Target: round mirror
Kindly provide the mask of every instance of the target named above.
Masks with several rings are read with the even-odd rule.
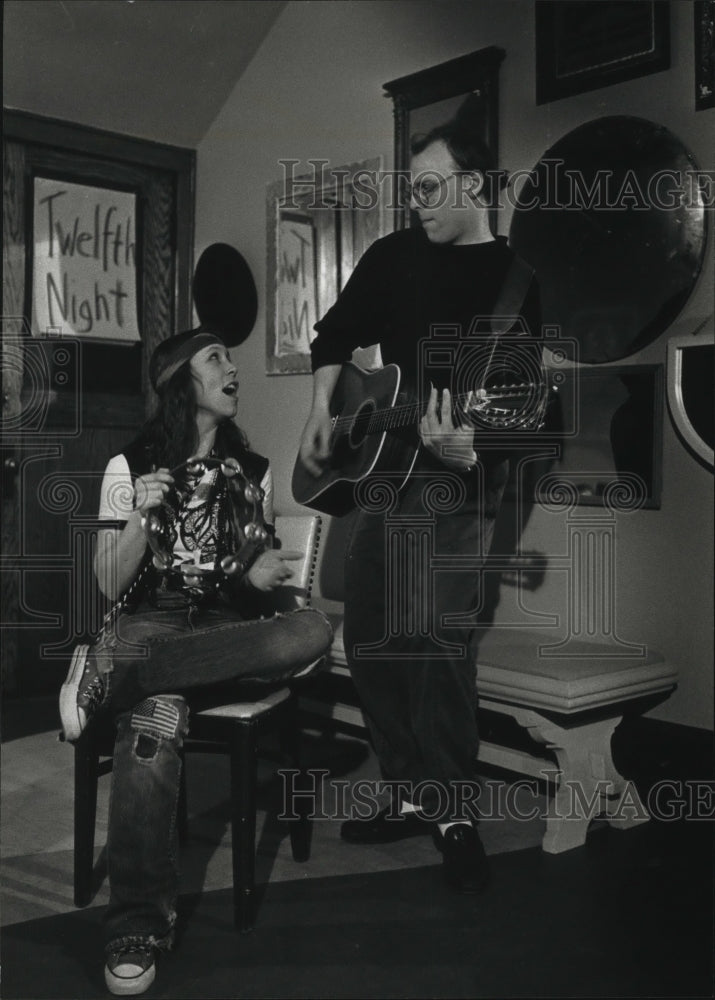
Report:
[[[548,150],[519,188],[510,231],[510,245],[536,269],[541,289],[543,323],[560,326],[563,335],[579,341],[581,362],[600,363],[622,359],[650,343],[668,328],[685,304],[697,280],[705,253],[706,227],[704,203],[693,158],[678,138],[665,128],[640,118],[620,116],[596,119],[573,130]]]
[[[194,274],[192,290],[195,307],[202,325],[220,335],[228,347],[237,346],[247,339],[255,323],[258,305],[256,286],[250,270],[243,256],[232,246],[222,243],[215,243],[206,248],[201,255]]]

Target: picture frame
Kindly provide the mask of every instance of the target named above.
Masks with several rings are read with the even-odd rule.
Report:
[[[381,156],[330,169],[325,161],[311,161],[312,173],[288,176],[267,186],[267,284],[266,373],[270,375],[302,374],[311,373],[310,343],[314,337],[313,326],[334,302],[362,254],[383,232],[383,200],[379,192],[383,175]]]
[[[694,0],[694,52],[695,74],[695,110],[699,111],[715,107],[715,0]]]
[[[521,469],[520,480],[512,480],[507,490],[507,498],[539,503],[546,502],[542,487],[547,476],[570,484],[578,506],[606,506],[608,495],[619,482],[637,494],[637,506],[659,510],[661,502],[664,398],[664,366],[660,364],[577,367],[561,370],[553,377],[559,388],[549,408],[546,425],[541,433],[538,446],[550,456],[513,464]]]
[[[308,372],[310,368],[310,347],[311,333],[318,316],[317,233],[311,212],[306,210],[287,210],[281,206],[280,199],[275,200],[275,251],[269,293],[270,319],[267,347],[267,370],[268,374]]]
[[[482,99],[482,137],[490,148],[494,162],[498,165],[498,116],[499,96],[498,77],[505,50],[495,46],[490,46],[388,82],[382,86],[393,102],[394,122],[394,177],[393,190],[394,228],[398,230],[407,227],[410,221],[409,200],[404,193],[410,158],[410,136],[417,132],[425,132],[451,118],[467,95],[474,94]]]
[[[536,104],[542,104],[668,69],[670,65],[670,10],[668,0],[537,0],[535,7],[536,49]]]

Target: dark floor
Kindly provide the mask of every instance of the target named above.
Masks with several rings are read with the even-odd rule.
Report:
[[[546,855],[538,846],[489,856],[493,875],[490,887],[479,898],[454,895],[442,884],[434,855],[412,867],[392,867],[408,845],[392,845],[384,853],[384,869],[327,875],[317,851],[308,870],[262,886],[257,925],[252,935],[237,935],[230,924],[231,894],[227,887],[182,896],[178,948],[160,961],[158,977],[147,998],[392,997],[714,997],[713,976],[713,798],[711,736],[635,719],[617,735],[615,750],[624,773],[635,780],[644,798],[657,787],[661,818],[623,832],[594,822],[586,846],[560,855]],[[3,997],[7,1000],[77,1000],[106,995],[101,972],[101,905],[13,923],[3,931]],[[6,705],[5,741],[55,725],[50,706]]]
[[[644,826],[624,833],[595,829],[586,848],[552,857],[537,848],[494,857],[492,886],[480,899],[451,895],[426,868],[269,884],[261,904],[259,923],[252,935],[238,936],[224,923],[230,900],[229,890],[183,899],[184,910],[192,909],[175,952],[161,960],[159,977],[149,996],[170,998],[273,997],[712,997],[711,832],[702,825],[673,824]],[[7,998],[82,998],[102,995],[101,969],[94,960],[101,946],[97,911],[82,911],[12,926],[5,931],[3,946],[8,957],[2,995]]]

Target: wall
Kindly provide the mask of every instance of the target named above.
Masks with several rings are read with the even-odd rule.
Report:
[[[379,155],[392,165],[392,106],[381,90],[386,81],[488,45],[501,45],[507,52],[501,71],[500,158],[507,171],[532,166],[552,143],[579,124],[606,114],[629,114],[661,122],[681,138],[702,167],[711,167],[713,111],[693,112],[692,9],[689,3],[672,4],[672,70],[538,107],[534,103],[534,49],[533,4],[528,0],[342,2],[292,2],[283,12],[198,148],[197,253],[214,240],[231,242],[244,253],[256,277],[261,305],[254,334],[236,353],[241,377],[240,418],[249,431],[254,447],[273,457],[279,510],[288,513],[296,510],[290,495],[290,476],[311,392],[310,376],[265,376],[266,184],[282,176],[278,160],[321,158],[337,165]],[[679,690],[652,714],[695,726],[712,728],[712,476],[681,447],[667,414],[664,418],[663,492],[661,509],[622,516],[617,525],[618,634],[625,640],[655,647],[676,664],[682,676]],[[529,523],[523,546],[554,554],[564,551],[564,519],[536,510]],[[712,310],[712,232],[704,272],[677,325],[679,332],[691,332]],[[566,614],[566,589],[563,574],[551,572],[542,588],[527,596],[529,610]],[[666,335],[629,361],[665,361]],[[497,616],[508,616],[510,595],[506,594]],[[500,223],[501,232],[508,232],[508,211]]]

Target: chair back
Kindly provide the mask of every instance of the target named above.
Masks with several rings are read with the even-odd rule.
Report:
[[[317,515],[280,515],[275,518],[276,548],[302,552],[301,560],[291,560],[290,565],[294,574],[289,583],[277,589],[272,594],[277,611],[290,611],[310,604],[315,574],[315,568],[320,538],[322,519]]]

